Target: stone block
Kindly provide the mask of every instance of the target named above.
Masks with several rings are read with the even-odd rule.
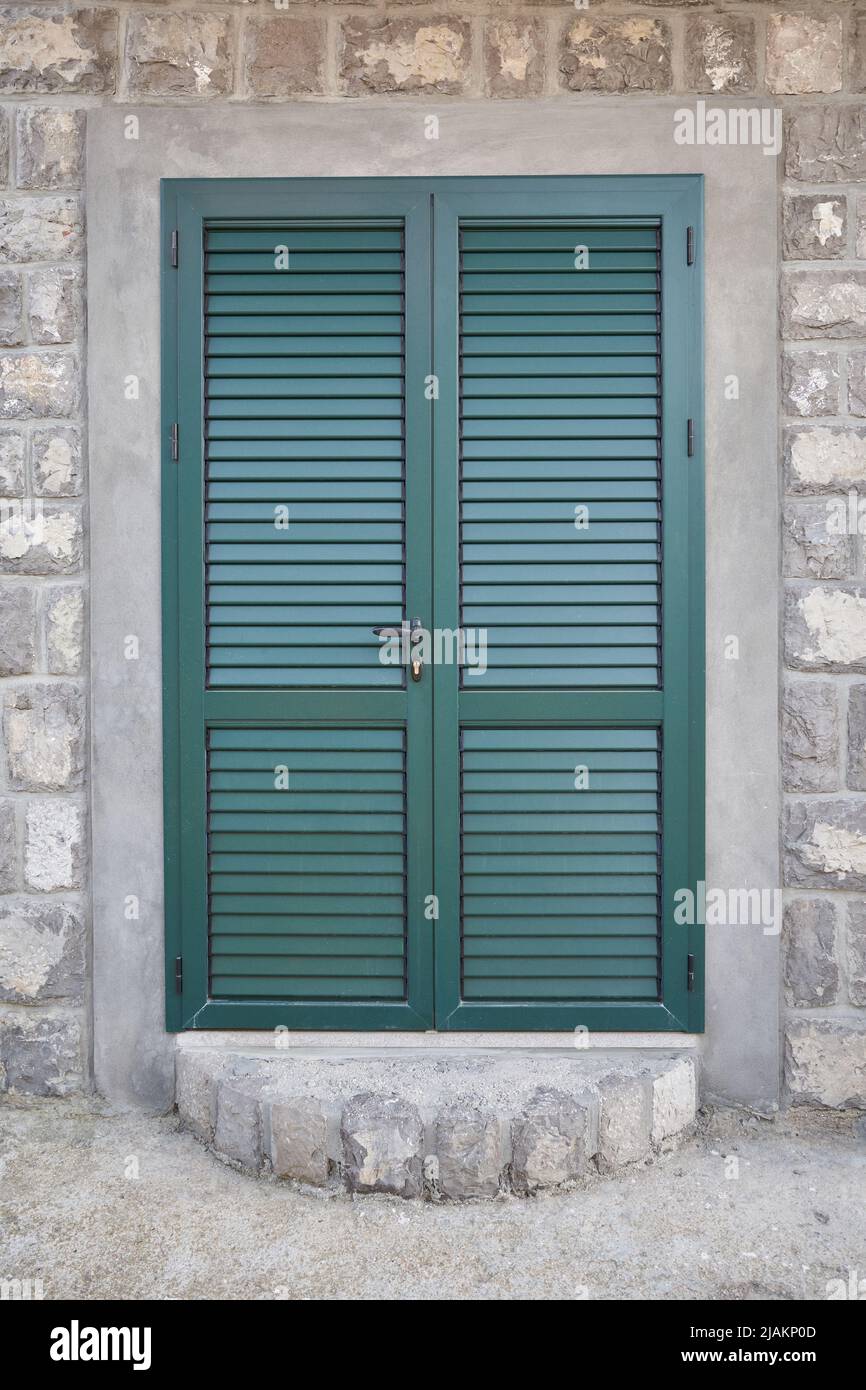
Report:
[[[84,772],[85,708],[81,691],[73,685],[59,681],[51,684],[33,684],[7,691],[3,717],[3,728],[10,787],[16,790],[41,792],[72,789],[81,786]]]
[[[783,572],[788,577],[823,579],[842,579],[850,577],[855,571],[855,535],[850,533],[850,506],[847,496],[791,500],[784,504],[783,544]]]
[[[415,1106],[395,1095],[377,1095],[367,1091],[352,1097],[345,1107],[341,1122],[345,1178],[352,1191],[389,1193],[408,1198],[420,1196],[422,1186],[423,1128],[420,1116]]]
[[[845,256],[847,251],[847,201],[844,196],[820,193],[807,195],[784,195],[783,200],[782,225],[782,255],[787,260],[831,259]]]
[[[858,587],[836,585],[804,587],[788,584],[785,597],[784,640],[786,665],[795,670],[853,672],[866,671],[866,591]]]
[[[863,337],[866,332],[866,271],[823,268],[819,270],[785,271],[781,283],[781,317],[783,337],[790,339],[839,338]]]
[[[666,22],[649,16],[630,15],[600,19],[582,16],[570,22],[563,33],[559,64],[564,86],[573,91],[595,91],[613,93],[632,91],[667,92],[672,86],[671,54],[672,50],[671,32]]]
[[[782,372],[783,407],[788,413],[804,417],[811,417],[840,414],[840,372],[839,357],[837,353],[799,351],[783,353]]]
[[[59,890],[80,889],[84,886],[86,871],[86,848],[82,807],[75,800],[39,798],[28,802],[25,817],[24,862],[24,880],[26,888],[39,892],[55,892]]]
[[[801,898],[785,904],[783,921],[786,1000],[791,1007],[811,1007],[826,1006],[837,1003],[840,977],[838,949],[837,914],[835,904],[828,900]]]
[[[59,344],[72,342],[78,334],[83,322],[81,280],[77,270],[52,268],[34,270],[29,276],[28,295],[28,315],[32,342],[40,344]]]
[[[495,1196],[502,1186],[505,1161],[500,1120],[492,1111],[464,1100],[445,1105],[437,1116],[435,1124],[435,1141],[439,1178],[439,1190],[443,1196],[457,1200]]]
[[[214,1147],[218,1153],[247,1169],[258,1172],[261,1166],[261,1129],[259,1097],[255,1090],[241,1088],[229,1078],[218,1081],[216,1099],[216,1117],[214,1133]]]
[[[82,491],[83,457],[81,433],[76,425],[47,425],[34,428],[32,435],[32,467],[33,489],[37,496],[77,496]]]
[[[30,499],[23,505],[11,505],[0,513],[0,572],[24,574],[72,574],[81,571],[83,554],[82,514],[79,507],[43,506],[39,499]]]
[[[75,904],[48,900],[7,897],[0,900],[0,999],[9,1003],[34,1004],[60,999],[80,999],[83,994],[85,974],[85,934],[80,910]]]
[[[65,675],[77,675],[81,673],[84,662],[84,594],[80,587],[60,586],[49,588],[45,594],[44,610],[46,666],[50,674]]]
[[[664,1148],[684,1134],[694,1123],[697,1106],[697,1092],[695,1066],[691,1058],[679,1058],[669,1068],[654,1079],[652,1085],[652,1107],[651,1138],[654,1146]]]
[[[598,1102],[594,1099],[575,1097],[549,1087],[539,1087],[512,1125],[512,1174],[515,1190],[526,1193],[560,1186],[577,1178],[587,1170],[598,1143]]]
[[[83,253],[83,228],[80,204],[75,196],[47,195],[43,197],[0,198],[0,263],[12,264],[41,261],[65,261],[80,257]]]
[[[786,112],[785,171],[788,178],[816,184],[855,181],[866,178],[866,106],[859,102],[828,105],[803,105]]]
[[[866,1109],[866,1019],[838,1020],[795,1019],[787,1022],[785,1042],[785,1077],[792,1103],[824,1106],[836,1109],[847,1108]]]
[[[271,1102],[270,1107],[271,1160],[273,1171],[277,1176],[316,1186],[327,1185],[331,1169],[327,1148],[327,1120],[321,1105],[317,1100],[305,1096]]]
[[[40,1016],[19,1009],[13,1014],[0,1016],[0,1089],[18,1093],[46,1096],[66,1096],[81,1090],[83,1083],[83,1056],[81,1027],[78,1015],[60,1015]]]
[[[17,113],[16,184],[21,189],[70,189],[82,187],[83,179],[84,139],[84,111],[55,107],[24,106]]]
[[[110,8],[89,8],[66,10],[35,4],[11,6],[0,11],[0,91],[7,93],[73,93],[106,94],[115,90],[118,15]]]
[[[843,39],[841,15],[821,15],[799,12],[795,13],[771,13],[767,20],[766,82],[770,92],[780,94],[831,93],[841,90]]]
[[[60,351],[42,351],[0,357],[0,419],[22,419],[55,416],[70,416],[76,412],[79,402],[80,384],[77,360],[74,355]]]
[[[782,695],[782,756],[784,788],[790,792],[828,792],[839,788],[839,740],[837,691],[833,683],[817,681],[786,681]]]
[[[542,21],[531,18],[492,19],[486,26],[484,36],[484,58],[486,93],[491,96],[508,98],[539,95],[543,92],[545,71],[545,29]]]
[[[194,98],[211,101],[231,94],[233,82],[233,30],[229,17],[214,12],[176,10],[150,13],[130,12],[124,53],[129,94],[134,97]]]
[[[650,1079],[639,1076],[615,1076],[603,1079],[599,1086],[600,1096],[598,1163],[602,1171],[611,1171],[631,1163],[645,1161],[651,1154],[652,1094]]]
[[[405,15],[386,17],[359,15],[343,21],[340,72],[347,94],[352,95],[383,93],[461,93],[466,87],[471,73],[471,29],[468,21],[452,15]]]
[[[325,72],[326,23],[319,18],[303,18],[279,13],[275,16],[252,19],[247,26],[245,73],[248,93],[256,97],[281,99],[297,95],[320,93],[324,90]]]
[[[33,671],[36,658],[36,592],[32,585],[7,582],[0,585],[0,677],[27,674]]]
[[[866,887],[866,803],[841,797],[827,800],[813,799],[789,802],[784,809],[783,844],[785,885],[796,887],[863,891]]]
[[[26,442],[23,430],[15,427],[0,429],[0,497],[8,499],[22,496],[25,482],[25,468]]]
[[[713,14],[690,17],[687,23],[685,41],[686,89],[694,92],[723,94],[754,91],[756,82],[755,26],[750,18],[734,15]]]

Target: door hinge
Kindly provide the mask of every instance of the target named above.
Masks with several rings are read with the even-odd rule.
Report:
[[[695,958],[694,954],[687,954],[687,991],[693,991],[695,984]]]
[[[174,269],[178,267],[178,230],[176,229],[171,232],[171,247],[170,251],[171,265]]]
[[[177,956],[175,960],[175,985],[176,993],[182,994],[183,990],[183,961],[182,956]]]
[[[179,435],[178,422],[173,422],[170,428],[170,448],[172,461],[178,461],[179,457]]]
[[[695,239],[693,226],[688,226],[686,239],[687,265],[693,265],[695,257]]]
[[[690,417],[687,421],[687,456],[690,458],[694,456],[694,419]]]

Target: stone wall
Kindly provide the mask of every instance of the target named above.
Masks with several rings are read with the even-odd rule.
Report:
[[[696,0],[470,0],[462,5],[352,0],[143,0],[65,7],[31,0],[0,9],[0,494],[0,676],[4,714],[0,774],[0,1059],[8,1087],[45,1093],[73,1090],[87,1080],[86,626],[87,550],[84,514],[82,138],[89,108],[107,102],[203,103],[346,100],[407,94],[429,98],[431,113],[446,114],[449,96],[489,99],[556,96],[569,105],[603,93],[723,96],[782,107],[786,142],[780,160],[780,385],[783,416],[785,627],[783,731],[787,1078],[793,1100],[866,1104],[866,621],[858,491],[866,491],[866,6],[829,0],[788,11],[762,1],[705,5]]]

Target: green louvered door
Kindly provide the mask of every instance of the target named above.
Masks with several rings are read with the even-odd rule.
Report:
[[[166,313],[177,317],[177,361],[165,360],[168,376],[177,375],[178,460],[165,463],[167,550],[177,561],[167,568],[166,650],[178,653],[167,665],[167,750],[180,786],[166,785],[167,873],[179,910],[177,956],[169,959],[168,985],[175,1023],[185,1027],[420,1028],[432,1026],[433,939],[422,913],[410,911],[432,885],[431,682],[412,683],[404,666],[382,664],[376,627],[392,628],[431,609],[430,410],[423,391],[430,341],[430,199],[413,189],[309,184],[166,184],[164,228],[178,230],[178,269],[166,282]],[[176,994],[176,958],[182,960],[182,989]]]
[[[166,261],[175,231],[179,265],[164,274],[164,434],[167,987],[170,1026],[408,1029],[700,1029],[701,930],[674,924],[674,894],[702,877],[703,718],[700,307],[700,180],[692,178],[170,181],[163,186]],[[384,663],[375,629],[417,619],[433,635],[419,682],[405,665]],[[464,664],[450,661],[455,630],[464,632]]]

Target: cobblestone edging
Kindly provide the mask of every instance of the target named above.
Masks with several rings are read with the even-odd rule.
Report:
[[[857,505],[866,486],[866,5],[860,0],[820,0],[806,9],[738,0],[591,0],[584,10],[565,0],[468,0],[462,5],[354,0],[140,0],[69,6],[36,0],[0,8],[0,648],[0,1085],[44,1094],[74,1091],[87,1081],[87,869],[85,600],[87,587],[86,472],[83,408],[84,327],[83,136],[88,109],[99,104],[330,101],[408,94],[429,97],[431,112],[446,120],[450,96],[527,100],[551,94],[572,105],[596,94],[705,96],[778,104],[784,115],[779,231],[784,570],[786,586],[782,769],[785,792],[787,1083],[793,1098],[863,1095],[866,1066],[866,915],[866,579]],[[135,930],[134,904],[116,903],[117,931]],[[850,517],[852,491],[854,526],[830,525],[834,502]],[[126,665],[118,652],[117,698],[122,700]],[[738,676],[749,679],[746,652]]]
[[[656,1153],[675,1146],[694,1126],[697,1101],[696,1060],[681,1054],[627,1054],[614,1058],[540,1055],[505,1058],[456,1056],[274,1059],[262,1060],[198,1048],[177,1054],[177,1101],[181,1122],[221,1158],[254,1174],[269,1174],[314,1187],[429,1199],[491,1198],[509,1192],[521,1196],[566,1187],[593,1174],[649,1161]]]

